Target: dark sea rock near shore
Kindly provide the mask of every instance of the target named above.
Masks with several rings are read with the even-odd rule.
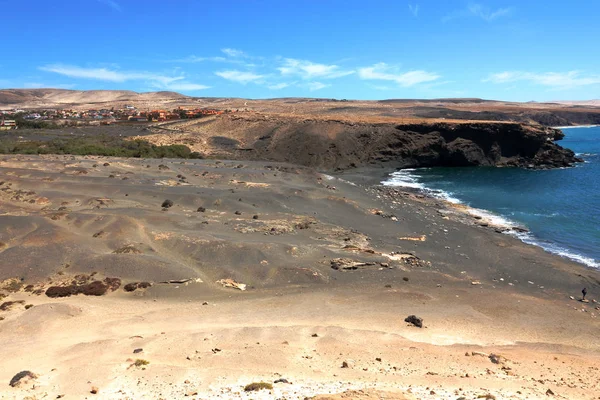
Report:
[[[388,164],[401,168],[448,166],[508,166],[532,168],[547,168],[566,167],[580,161],[571,150],[565,149],[555,143],[564,137],[560,130],[543,126],[514,123],[476,122],[447,122],[405,124],[360,122],[281,116],[267,118],[256,114],[226,116],[204,124],[201,132],[195,132],[194,140],[210,139],[213,135],[223,136],[232,131],[241,145],[235,148],[218,146],[212,149],[215,156],[242,159],[282,161],[321,169],[340,170],[371,165]]]

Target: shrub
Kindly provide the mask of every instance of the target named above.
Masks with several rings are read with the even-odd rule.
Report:
[[[148,365],[150,362],[144,359],[136,359],[135,363],[134,361],[134,366],[139,367]]]
[[[244,391],[248,392],[255,391],[259,391],[265,389],[272,390],[273,388],[272,384],[264,382],[260,381],[262,382],[254,382],[249,384],[244,387]]]

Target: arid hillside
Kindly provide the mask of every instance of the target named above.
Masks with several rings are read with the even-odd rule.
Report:
[[[325,170],[339,170],[365,166],[387,164],[399,168],[442,166],[514,166],[544,168],[569,166],[577,160],[572,152],[555,144],[563,135],[560,131],[552,128],[506,122],[479,122],[430,120],[426,122],[406,119],[399,123],[389,119],[379,122],[371,122],[369,118],[350,120],[341,118],[297,116],[246,112],[220,115],[215,117],[154,125],[149,129],[155,134],[136,137],[160,146],[178,144],[187,146],[193,151],[208,157],[241,160],[264,160],[286,162]]]
[[[298,115],[323,116],[358,120],[367,119],[403,119],[410,118],[419,120],[430,119],[490,121],[508,121],[556,126],[600,124],[600,103],[596,100],[583,102],[521,103],[473,99],[436,99],[430,100],[392,99],[375,101],[303,98],[281,98],[257,100],[234,98],[215,98],[189,97],[175,92],[161,92],[139,93],[128,91],[79,91],[55,89],[0,89],[0,109],[72,108],[77,109],[123,107],[130,104],[141,110],[208,107],[223,109],[255,111],[259,112]]]

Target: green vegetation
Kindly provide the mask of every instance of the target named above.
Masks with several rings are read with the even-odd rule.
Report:
[[[150,364],[150,362],[144,359],[136,359],[135,363],[134,361],[134,366],[138,367],[145,366],[149,364]]]
[[[151,158],[174,158],[195,159],[202,158],[201,154],[192,151],[184,145],[157,146],[143,140],[124,140],[120,138],[99,135],[80,138],[73,138],[65,139],[59,138],[46,141],[25,141],[19,140],[12,136],[0,137],[0,154],[51,154],[90,155],[120,157]]]
[[[248,392],[255,391],[259,391],[265,389],[272,390],[273,388],[272,384],[264,382],[254,382],[249,384],[244,387],[244,391]]]

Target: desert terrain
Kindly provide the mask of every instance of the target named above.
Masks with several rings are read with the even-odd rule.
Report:
[[[81,91],[57,89],[1,89],[0,94],[0,110],[21,109],[75,109],[79,110],[134,106],[140,110],[187,108],[207,107],[211,108],[297,116],[309,115],[314,118],[345,119],[370,122],[384,120],[397,122],[404,121],[442,120],[489,121],[506,121],[541,124],[547,126],[560,126],[600,124],[600,100],[577,101],[560,101],[548,103],[529,102],[525,103],[477,99],[438,99],[424,100],[412,99],[362,100],[306,98],[285,98],[261,99],[189,97],[175,92],[157,92],[141,93],[119,90],[101,90]]]
[[[234,111],[218,116],[168,122],[7,131],[0,134],[0,290],[0,399],[448,399],[600,399],[600,320],[600,272],[520,242],[514,234],[523,227],[500,228],[466,208],[407,189],[379,185],[395,168],[474,165],[534,168],[568,167],[579,161],[572,151],[559,147],[562,132],[550,126],[600,123],[600,109],[593,104],[509,103],[469,99],[357,101],[325,99],[282,99],[260,100],[192,98],[168,92],[138,94],[125,91],[79,91],[39,90],[0,90],[0,108],[103,107],[134,105],[139,108],[209,107]],[[177,154],[178,158],[148,158],[146,154]],[[115,157],[126,149],[132,157]]]
[[[373,186],[382,171],[364,169],[354,184],[351,174],[334,176],[296,165],[255,161],[130,159],[76,156],[5,155],[0,158],[0,252],[2,289],[0,335],[2,342],[1,399],[83,398],[122,399],[222,398],[302,399],[306,398],[409,399],[539,399],[544,398],[597,399],[600,360],[598,330],[600,273],[529,246],[459,209],[414,193]],[[263,381],[274,388],[245,393],[246,384]],[[24,378],[13,387],[8,384],[19,371],[30,371],[36,378]],[[422,328],[403,321],[411,314],[424,319]],[[581,288],[587,287],[589,303],[579,302]]]

